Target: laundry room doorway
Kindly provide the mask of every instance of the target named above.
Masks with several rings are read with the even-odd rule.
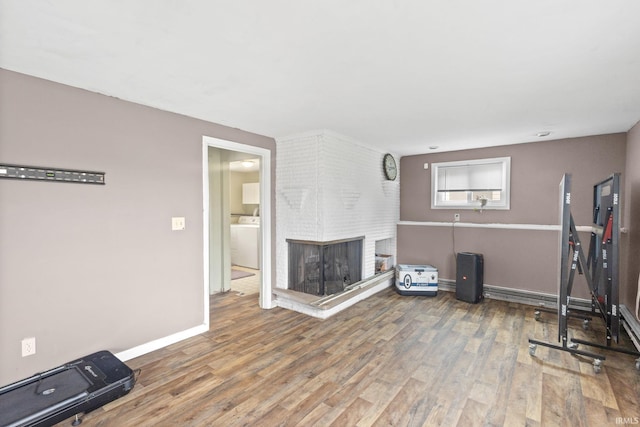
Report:
[[[208,296],[217,293],[232,291],[251,297],[255,296],[262,308],[272,308],[271,287],[271,256],[270,205],[271,167],[270,150],[205,136],[203,140],[203,175],[204,247],[205,281],[204,288],[208,310]]]
[[[230,217],[230,248],[231,276],[230,287],[232,291],[244,296],[258,296],[260,289],[260,260],[261,256],[260,245],[260,165],[261,159],[252,154],[237,152],[229,152],[229,157],[239,159],[229,161],[229,195]]]

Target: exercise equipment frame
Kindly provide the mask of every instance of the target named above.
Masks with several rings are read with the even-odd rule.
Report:
[[[571,198],[571,174],[565,174],[560,184],[560,265],[558,281],[558,337],[559,345],[533,339],[529,339],[529,349],[531,356],[535,354],[536,345],[540,345],[592,358],[595,372],[599,372],[605,356],[578,349],[579,344],[606,350],[640,356],[638,352],[611,347],[612,341],[619,342],[620,322],[618,276],[619,250],[619,198],[620,174],[614,174],[594,186],[593,201],[593,222],[588,257],[586,257],[570,210]],[[580,314],[569,308],[573,283],[576,271],[584,275],[591,295],[591,315],[598,315],[603,319],[606,329],[606,345],[591,342],[568,337],[568,318],[573,317],[582,318],[585,330],[591,318],[587,314]],[[535,313],[537,321],[541,311],[551,311],[538,308]],[[636,362],[636,368],[640,370],[640,357]]]

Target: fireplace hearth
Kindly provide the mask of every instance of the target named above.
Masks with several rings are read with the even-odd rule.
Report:
[[[362,257],[364,236],[356,238],[325,242],[318,242],[287,239],[288,245],[289,273],[288,288],[295,291],[320,296],[332,295],[341,292],[348,286],[362,279]]]

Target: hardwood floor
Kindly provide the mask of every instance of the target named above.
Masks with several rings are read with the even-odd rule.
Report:
[[[211,331],[127,362],[130,367],[142,370],[133,392],[85,416],[84,426],[410,426],[611,426],[623,424],[618,417],[635,420],[640,416],[640,374],[634,367],[634,357],[608,351],[601,372],[595,374],[590,360],[539,346],[534,357],[529,355],[528,337],[556,342],[557,328],[555,316],[546,314],[535,322],[532,307],[488,299],[477,305],[457,301],[454,294],[440,291],[437,297],[403,297],[388,289],[324,321],[282,309],[260,310],[256,300],[231,292],[211,298]],[[591,330],[583,331],[580,321],[571,324],[576,337],[601,342],[600,319],[594,319]]]

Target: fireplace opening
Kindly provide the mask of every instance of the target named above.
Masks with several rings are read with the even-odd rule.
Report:
[[[330,295],[341,292],[352,283],[359,282],[362,278],[362,257],[364,236],[352,239],[324,242],[316,242],[287,239],[289,255],[289,275],[288,288],[295,291],[320,296]]]

